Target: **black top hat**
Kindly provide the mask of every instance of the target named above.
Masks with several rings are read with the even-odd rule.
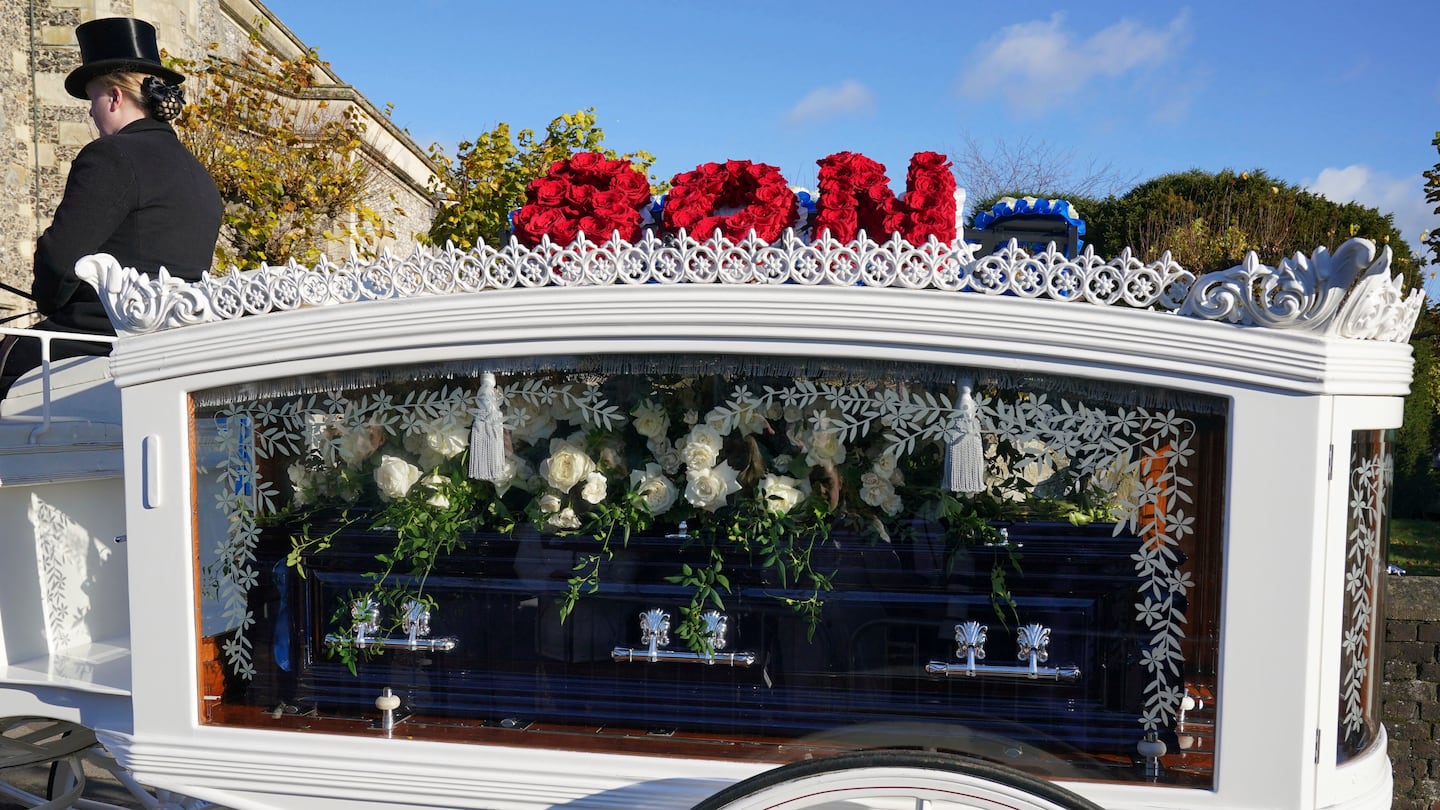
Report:
[[[82,99],[88,98],[85,88],[89,81],[99,75],[119,71],[130,71],[157,76],[172,84],[179,85],[185,77],[161,64],[154,25],[142,20],[118,17],[92,20],[79,25],[75,32],[81,51],[82,65],[71,72],[65,80],[65,88],[71,96]]]

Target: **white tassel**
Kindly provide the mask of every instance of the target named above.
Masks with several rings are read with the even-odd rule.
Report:
[[[491,372],[482,372],[476,411],[471,433],[469,464],[469,474],[472,479],[491,481],[501,480],[504,473],[505,450],[503,416],[499,398],[495,389],[495,375]]]
[[[981,429],[978,413],[978,405],[972,394],[972,380],[963,377],[959,382],[956,409],[953,421],[946,432],[946,443],[943,485],[951,491],[959,493],[976,493],[985,491],[985,465]]]

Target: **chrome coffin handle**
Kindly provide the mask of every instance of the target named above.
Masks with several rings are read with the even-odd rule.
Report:
[[[709,648],[709,652],[700,652],[662,649],[669,644],[670,615],[659,608],[652,608],[639,614],[642,642],[648,646],[641,648],[618,646],[612,650],[612,660],[624,663],[657,663],[661,662],[696,663],[737,667],[748,667],[754,664],[757,655],[747,652],[721,652],[727,645],[728,616],[716,611],[707,611],[701,615]]]
[[[1017,632],[1017,657],[1025,665],[990,665],[976,663],[986,657],[984,646],[987,640],[988,627],[972,620],[955,625],[956,656],[964,663],[954,663],[946,661],[931,661],[924,667],[928,675],[959,676],[1009,679],[1048,680],[1076,683],[1081,677],[1081,669],[1072,665],[1049,667],[1041,667],[1049,658],[1050,629],[1040,624],[1024,625]]]
[[[371,597],[353,601],[351,609],[352,635],[326,634],[324,642],[331,645],[353,643],[356,648],[365,649],[423,651],[449,651],[454,649],[458,643],[455,637],[428,638],[430,631],[430,610],[425,604],[415,600],[407,600],[402,608],[402,628],[408,636],[377,638],[372,636],[379,631],[380,613],[378,604]]]

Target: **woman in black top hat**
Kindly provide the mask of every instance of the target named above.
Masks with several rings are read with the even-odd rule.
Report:
[[[68,75],[64,85],[71,96],[90,100],[89,114],[101,136],[83,148],[71,165],[65,192],[51,225],[37,241],[31,291],[43,320],[37,329],[100,334],[115,334],[95,290],[78,279],[73,270],[78,259],[94,253],[109,253],[123,265],[154,276],[162,265],[173,276],[195,281],[211,266],[223,208],[217,188],[206,170],[181,143],[168,121],[178,116],[184,106],[183,77],[161,64],[154,26],[132,18],[107,18],[84,23],[76,29],[83,64]],[[0,381],[0,397],[20,374],[41,364],[39,339],[25,338],[8,344]],[[51,342],[51,359],[87,354],[108,354],[109,344],[56,340]]]

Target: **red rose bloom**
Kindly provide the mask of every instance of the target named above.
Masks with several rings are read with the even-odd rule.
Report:
[[[694,170],[676,176],[665,202],[664,219],[666,230],[674,232],[684,229],[696,239],[708,239],[717,230],[733,242],[745,238],[753,228],[758,238],[766,242],[776,241],[784,230],[795,221],[797,204],[783,177],[774,166],[733,160],[722,164],[703,164]],[[720,214],[723,209],[739,209],[732,213]]]
[[[537,245],[545,235],[556,244],[569,245],[582,229],[592,241],[605,241],[617,230],[624,239],[634,241],[639,238],[641,221],[640,210],[649,200],[649,180],[627,161],[608,159],[598,153],[579,153],[567,159],[554,162],[546,176],[532,181],[527,187],[527,203],[514,214],[514,232],[517,239],[529,246]]]
[[[540,178],[531,182],[530,189],[533,193],[537,203],[547,206],[559,205],[565,198],[566,183],[548,178]]]
[[[912,158],[907,179],[907,194],[903,201],[897,199],[891,190],[884,166],[860,154],[841,152],[820,160],[819,190],[812,230],[817,235],[828,230],[835,239],[845,242],[853,241],[862,229],[873,241],[882,242],[896,232],[912,243],[922,243],[932,235],[942,241],[953,241],[956,237],[954,192],[956,187],[949,160],[943,155],[931,152],[916,153]]]

